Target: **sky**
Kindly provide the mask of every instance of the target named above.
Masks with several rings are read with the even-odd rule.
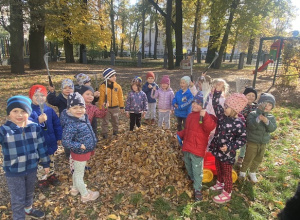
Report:
[[[297,15],[296,19],[292,22],[291,23],[292,25],[291,30],[299,30],[300,32],[300,0],[291,0],[292,4],[298,8],[298,10],[296,14]],[[130,4],[135,4],[137,0],[130,0]]]

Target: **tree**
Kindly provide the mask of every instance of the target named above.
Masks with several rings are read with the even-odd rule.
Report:
[[[182,12],[182,0],[176,0],[176,22],[175,29],[176,47],[176,61],[175,66],[180,66],[180,63],[183,58],[183,50],[182,33],[182,25],[183,21]]]

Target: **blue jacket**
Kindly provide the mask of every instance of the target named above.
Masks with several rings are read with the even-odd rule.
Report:
[[[142,90],[146,95],[148,100],[148,103],[156,103],[156,99],[155,99],[151,97],[152,87],[151,89],[149,88],[148,87],[149,83],[147,82],[143,85]],[[155,82],[150,84],[152,85],[153,88],[155,85],[157,91],[159,87],[158,86]]]
[[[125,111],[136,113],[144,112],[148,110],[148,103],[146,95],[143,91],[138,92],[130,91],[128,94],[125,109]]]
[[[70,149],[70,150],[76,154],[84,154],[93,151],[96,145],[97,141],[94,133],[90,123],[86,114],[84,115],[84,119],[80,119],[69,115],[67,114],[67,110],[64,110],[62,113],[60,118],[62,127],[63,127],[62,142],[63,147]],[[86,151],[80,148],[82,144],[86,147]]]
[[[187,91],[183,93],[182,89],[180,89],[180,90],[176,92],[174,99],[173,97],[172,105],[174,106],[175,112],[175,116],[178,117],[186,118],[187,116],[191,111],[191,105],[193,100],[193,96],[189,89],[185,90]],[[178,106],[178,108],[175,107],[175,104],[179,105]]]
[[[57,106],[59,111],[59,115],[61,115],[62,111],[67,108],[67,100],[62,94],[61,92],[58,96],[56,96],[56,92],[54,91],[53,93],[49,92],[48,93],[47,97],[47,101],[50,105]]]
[[[32,112],[29,118],[29,120],[30,120],[40,125],[42,128],[45,140],[47,145],[48,151],[47,150],[48,155],[52,155],[56,151],[58,147],[57,145],[57,141],[62,139],[62,127],[61,129],[60,121],[56,113],[52,108],[47,106],[48,105],[44,105],[44,112],[47,116],[47,120],[45,123],[39,124],[38,118],[41,114],[40,106],[32,104],[31,106],[32,108]]]
[[[28,121],[26,127],[20,127],[8,120],[5,124],[0,127],[0,144],[2,145],[3,163],[3,168],[7,176],[13,177],[18,176],[24,176],[31,172],[37,171],[37,166],[39,162],[45,168],[49,167],[50,160],[47,154],[47,148],[43,134],[42,128],[35,123]]]

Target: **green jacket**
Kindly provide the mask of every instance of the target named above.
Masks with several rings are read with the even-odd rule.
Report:
[[[275,131],[277,127],[275,118],[272,114],[266,113],[259,109],[256,109],[256,111],[253,111],[248,115],[247,120],[247,141],[248,141],[261,144],[267,144],[270,140],[270,133]],[[264,113],[269,120],[269,124],[267,126],[264,122],[260,121],[258,124],[257,119],[259,115],[263,114]]]

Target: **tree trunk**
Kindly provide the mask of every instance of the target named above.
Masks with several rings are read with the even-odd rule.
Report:
[[[136,42],[136,41],[139,29],[140,24],[137,22],[136,32],[133,40],[133,44],[132,49],[133,47],[132,51],[135,52],[136,52],[136,44],[135,46]]]
[[[249,41],[249,43],[247,57],[246,65],[247,64],[249,64],[250,65],[252,61],[252,56],[254,47],[255,39],[252,34]]]
[[[237,7],[240,1],[241,0],[233,0],[230,8],[230,12],[228,21],[226,27],[225,31],[220,48],[219,52],[219,56],[216,61],[215,67],[213,68],[219,69],[221,66],[222,61],[224,52],[226,48],[227,44],[228,38],[232,24],[233,18]]]
[[[71,44],[69,38],[64,38],[64,47],[65,53],[66,63],[73,63],[75,62],[73,52],[73,44]]]
[[[20,0],[11,0],[10,3],[10,24],[9,28],[10,32],[11,50],[10,56],[11,68],[11,73],[15,73],[22,74],[24,73],[24,65],[23,48],[24,44],[23,27],[23,22],[22,1]]]
[[[166,43],[168,51],[168,69],[174,69],[174,65],[173,50],[172,39],[171,26],[172,8],[172,0],[167,0],[167,6],[166,27]]]
[[[154,47],[154,56],[153,54],[154,59],[157,59],[157,43],[158,39],[157,41],[158,37],[158,33],[159,29],[158,31],[158,25],[156,21],[155,22],[155,32]]]
[[[175,66],[180,66],[180,63],[183,58],[183,52],[182,35],[182,19],[183,21],[182,14],[182,0],[176,0],[176,23],[175,27],[176,49],[176,62]]]
[[[110,16],[111,21],[111,25],[112,39],[112,44],[111,51],[112,49],[115,53],[116,51],[116,41],[115,34],[114,15],[114,9],[113,11],[114,2],[115,1],[111,0]]]
[[[192,51],[194,54],[196,46],[196,42],[197,32],[201,31],[199,30],[198,29],[198,21],[199,17],[200,5],[200,0],[197,0],[196,7],[196,11],[194,23],[194,29],[193,33],[192,46]],[[201,23],[201,20],[200,21]]]
[[[145,15],[146,13],[145,4],[144,0],[142,2],[143,7],[142,12],[142,37],[141,42],[142,40],[141,44],[142,42],[141,46],[142,48],[141,47],[142,59],[146,58],[145,57],[145,41],[144,43],[145,35]]]
[[[80,50],[79,54],[80,52],[79,62],[82,63],[83,63],[84,58],[83,55],[85,51],[86,53],[86,45],[84,44],[80,44],[80,46],[79,50],[80,48],[79,52]]]
[[[230,61],[228,62],[232,62],[234,54],[237,41],[239,31],[237,27],[235,36],[232,50],[230,58]]]
[[[149,52],[148,55],[150,59],[151,57],[151,47],[152,41],[151,37],[152,31],[152,23],[151,14],[150,12],[150,16],[149,29]]]

